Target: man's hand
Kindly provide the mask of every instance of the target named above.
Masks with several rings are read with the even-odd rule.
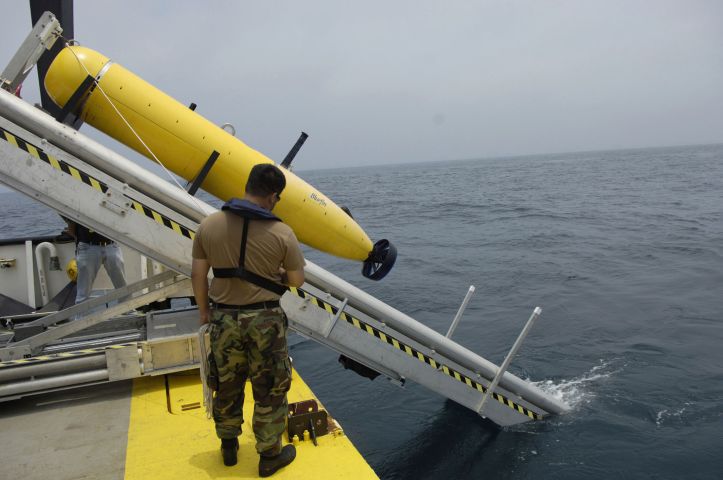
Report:
[[[200,316],[199,321],[199,325],[202,326],[209,323],[211,318],[211,314],[210,309],[207,305],[202,308],[199,304],[199,314]]]

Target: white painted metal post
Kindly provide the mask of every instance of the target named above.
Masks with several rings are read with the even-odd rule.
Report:
[[[534,310],[520,334],[507,355],[503,363],[499,368],[493,380],[488,387],[477,409],[478,414],[482,415],[484,407],[488,399],[492,394],[497,386],[501,377],[506,371],[512,359],[516,354],[518,350],[534,323],[541,313],[541,309],[538,305]]]
[[[446,338],[450,338],[457,326],[467,306],[467,305],[475,291],[475,287],[472,285],[470,285],[469,289],[453,320],[453,321],[446,335]]]
[[[140,279],[144,279],[148,278],[148,266],[149,258],[142,254],[140,256]],[[148,293],[148,288],[144,288],[141,293],[144,294]]]
[[[37,308],[36,293],[35,286],[36,272],[34,266],[33,246],[31,240],[25,240],[25,254],[27,285],[27,290],[28,300],[27,304],[33,308]]]

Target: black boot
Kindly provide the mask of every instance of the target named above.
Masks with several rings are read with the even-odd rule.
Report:
[[[238,438],[234,438],[232,439],[221,439],[221,448],[224,464],[224,465],[229,466],[236,465],[237,461],[237,453],[239,446]]]
[[[262,454],[259,463],[259,477],[268,477],[272,475],[277,471],[285,466],[290,464],[295,458],[296,454],[296,448],[292,445],[287,445],[282,448],[280,453],[274,456],[266,456]]]

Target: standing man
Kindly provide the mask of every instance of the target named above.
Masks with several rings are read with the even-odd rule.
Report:
[[[123,257],[120,248],[115,242],[84,226],[63,217],[68,225],[68,233],[76,239],[76,259],[78,271],[76,293],[76,305],[89,298],[95,279],[102,264],[105,268],[107,273],[116,289],[126,286]]]
[[[196,233],[193,244],[192,283],[202,325],[211,321],[210,331],[212,355],[218,369],[218,385],[213,404],[213,414],[225,466],[235,465],[237,461],[238,439],[243,421],[244,386],[248,377],[251,382],[254,400],[253,429],[256,440],[256,450],[260,454],[259,475],[266,478],[294,460],[296,453],[294,445],[282,446],[281,439],[288,413],[286,394],[290,388],[291,370],[286,341],[287,319],[278,301],[286,289],[285,285],[299,287],[304,283],[304,259],[293,230],[271,213],[286,185],[284,174],[274,164],[259,164],[251,169],[243,200],[232,198],[217,212],[204,219]],[[209,291],[207,275],[212,267],[214,275]]]

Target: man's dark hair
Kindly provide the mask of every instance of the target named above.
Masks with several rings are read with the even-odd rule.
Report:
[[[245,189],[246,193],[255,196],[264,197],[274,193],[280,194],[286,186],[286,180],[284,174],[279,168],[272,164],[258,164],[253,167],[250,173]]]

